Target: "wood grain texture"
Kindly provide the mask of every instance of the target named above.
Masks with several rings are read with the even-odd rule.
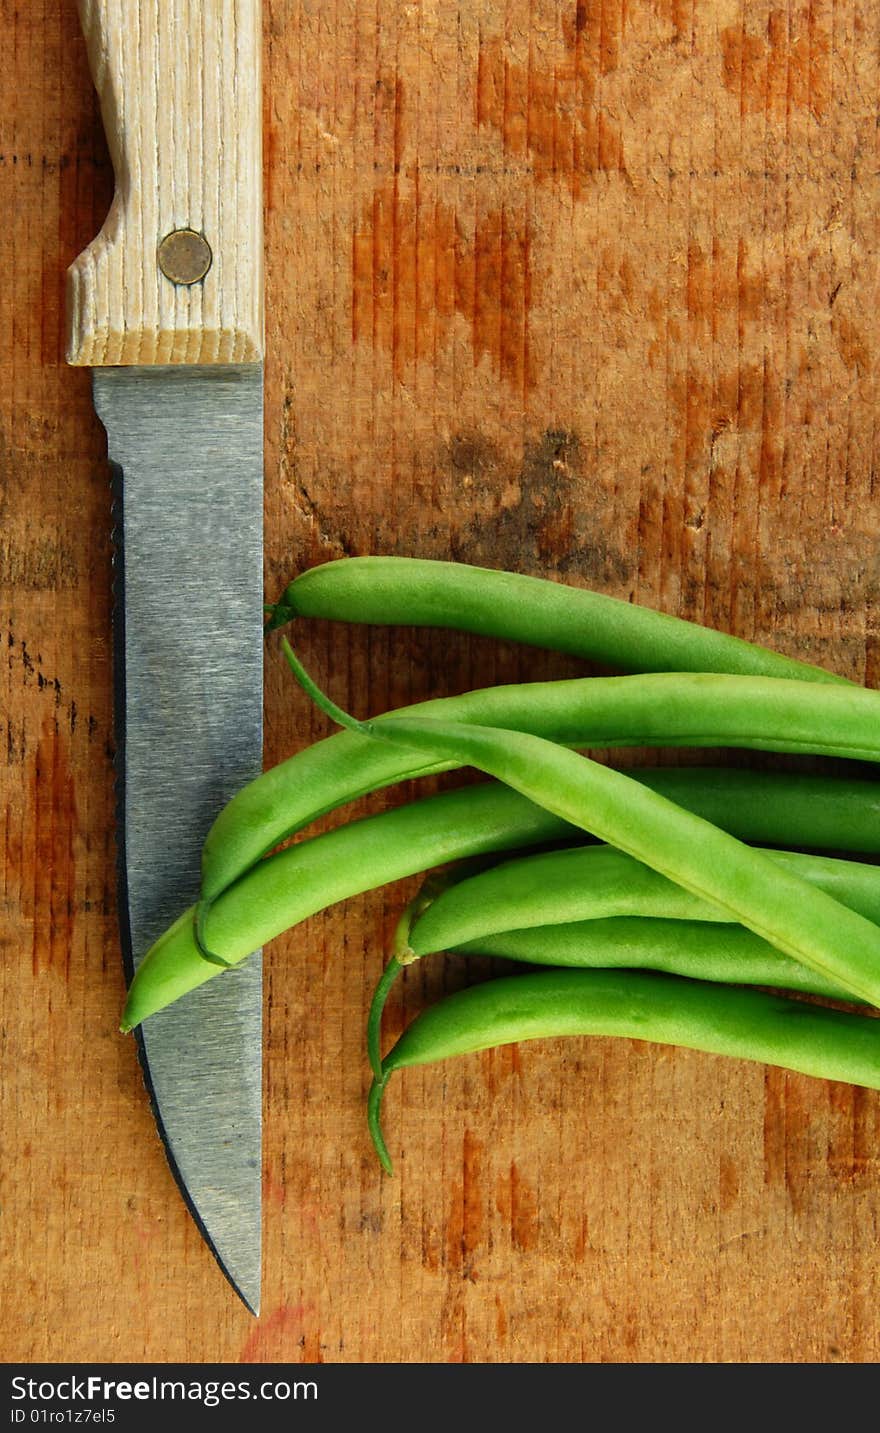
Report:
[[[252,362],[261,359],[263,344],[263,238],[261,172],[261,0],[139,0],[123,5],[116,0],[79,0],[80,13],[116,176],[116,193],[100,233],[74,261],[68,272],[68,362],[83,365]],[[188,229],[207,239],[212,255],[211,267],[200,283],[172,283],[159,266],[157,249],[166,235]]]
[[[267,262],[266,589],[271,600],[301,567],[350,551],[449,556],[551,574],[698,619],[880,685],[877,446],[880,7],[878,0],[421,0],[266,1],[264,17]],[[381,1178],[366,1137],[364,1020],[370,991],[408,884],[351,901],[278,940],[267,950],[265,1312],[257,1323],[235,1302],[182,1206],[155,1135],[132,1044],[115,1033],[122,992],[113,889],[108,489],[102,437],[83,374],[63,366],[63,271],[101,225],[113,182],[75,10],[70,0],[0,0],[2,47],[20,82],[0,96],[3,286],[0,290],[0,612],[3,622],[0,867],[0,1201],[3,1205],[0,1352],[5,1359],[312,1361],[876,1361],[880,1353],[880,1101],[876,1095],[696,1054],[603,1040],[523,1046],[406,1073],[389,1093],[385,1120],[397,1177]],[[298,631],[302,657],[335,697],[359,713],[493,681],[575,672],[575,663],[456,635],[343,629],[315,623]],[[275,645],[266,654],[266,763],[276,761],[328,729],[293,689]],[[388,1037],[427,1000],[487,970],[436,959],[409,973],[389,1014]],[[359,804],[364,811],[402,800],[413,786]]]

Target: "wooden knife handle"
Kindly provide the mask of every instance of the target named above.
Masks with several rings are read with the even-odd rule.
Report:
[[[248,363],[261,360],[263,345],[261,142],[261,0],[79,0],[79,9],[115,171],[116,193],[101,232],[68,270],[68,362],[79,365]]]

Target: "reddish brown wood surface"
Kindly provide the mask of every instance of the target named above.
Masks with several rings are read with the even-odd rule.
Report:
[[[345,553],[394,552],[458,558],[564,577],[778,646],[878,685],[877,373],[880,9],[876,0],[498,0],[315,4],[265,0],[267,295],[266,523],[268,596],[303,566]],[[72,0],[0,0],[0,196],[0,579],[3,811],[0,832],[0,1199],[3,1209],[0,1357],[9,1360],[447,1361],[874,1361],[880,1353],[877,1262],[880,1106],[876,1095],[698,1055],[601,1040],[509,1049],[406,1075],[389,1094],[387,1123],[398,1174],[381,1179],[364,1131],[364,1010],[404,888],[354,900],[275,942],[267,952],[265,1313],[255,1322],[233,1298],[183,1208],[153,1129],[132,1042],[115,1033],[122,995],[114,893],[108,487],[102,438],[85,375],[62,364],[63,271],[101,224],[113,186]],[[569,663],[450,636],[315,627],[301,633],[302,653],[337,697],[362,712],[498,679],[574,670]],[[326,731],[267,649],[266,763]],[[463,976],[438,960],[411,977],[391,1025]]]

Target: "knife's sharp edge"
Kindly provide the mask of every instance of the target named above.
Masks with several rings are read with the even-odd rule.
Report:
[[[154,939],[197,896],[201,843],[214,814],[235,789],[260,770],[262,739],[262,376],[261,369],[188,369],[106,369],[95,373],[95,406],[106,428],[113,473],[114,553],[114,647],[120,927],[127,978]],[[259,954],[146,1021],[136,1033],[144,1077],[170,1166],[194,1219],[229,1281],[252,1312],[260,1310],[262,985]]]

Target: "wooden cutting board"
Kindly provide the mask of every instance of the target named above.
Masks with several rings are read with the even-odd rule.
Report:
[[[379,552],[448,557],[561,577],[765,642],[876,686],[880,680],[877,461],[878,0],[565,0],[384,0],[382,6],[265,0],[268,335],[266,442],[267,596],[305,566],[345,554]],[[0,828],[0,1200],[3,1210],[0,1358],[7,1360],[450,1361],[875,1361],[880,1353],[877,1245],[879,1101],[876,1095],[728,1061],[630,1043],[570,1041],[490,1053],[401,1077],[386,1106],[396,1178],[382,1178],[365,1136],[364,1010],[407,885],[352,901],[278,940],[267,950],[265,1313],[255,1322],[231,1294],[185,1212],[154,1131],[131,1040],[115,1033],[123,992],[116,931],[112,777],[109,500],[103,441],[84,374],[62,363],[64,269],[101,225],[113,184],[72,0],[0,0],[0,47],[7,77],[0,99],[0,580],[3,812]],[[314,627],[301,630],[301,653],[335,697],[362,713],[477,684],[575,672],[574,663],[450,635]],[[266,764],[328,730],[292,685],[272,644],[266,654]],[[406,982],[391,1028],[468,974],[437,959]]]

